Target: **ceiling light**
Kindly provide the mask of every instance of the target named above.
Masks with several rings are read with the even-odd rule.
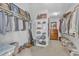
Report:
[[[57,12],[54,12],[50,15],[53,16],[57,16],[61,13]]]

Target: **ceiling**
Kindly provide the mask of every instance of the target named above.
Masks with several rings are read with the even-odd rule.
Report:
[[[35,14],[41,11],[46,9],[46,11],[47,9],[49,13],[58,12],[60,12],[60,16],[61,15],[67,10],[76,4],[70,3],[30,3],[29,5],[29,9],[31,12],[31,14]]]
[[[48,10],[49,15],[50,14],[55,12],[59,12],[60,13],[59,16],[60,16],[66,11],[75,5],[77,3],[18,3],[20,4],[17,3],[18,6],[19,4],[21,8],[25,9],[25,10],[30,12],[31,15],[31,19],[35,19],[36,17],[36,13],[37,15],[40,11],[47,10]]]

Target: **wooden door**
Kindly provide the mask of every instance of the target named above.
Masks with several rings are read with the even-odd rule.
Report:
[[[53,40],[58,40],[58,35],[57,24],[58,23],[54,22],[51,24],[50,35],[50,39]]]

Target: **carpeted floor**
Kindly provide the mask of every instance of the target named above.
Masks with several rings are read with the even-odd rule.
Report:
[[[64,49],[63,48],[60,42],[55,40],[52,40],[50,41],[48,46],[44,48],[40,47],[37,47],[35,46],[31,48],[27,48],[22,51],[18,54],[16,55],[21,56],[67,56],[68,54],[66,50]]]

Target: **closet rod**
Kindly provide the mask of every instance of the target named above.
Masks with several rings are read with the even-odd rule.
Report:
[[[16,17],[22,19],[23,20],[28,18],[24,18],[24,17],[19,15],[18,13],[18,15],[14,15],[13,12],[12,12],[9,10],[7,10],[0,6],[0,11],[2,11],[8,14],[9,15],[15,16]]]
[[[79,4],[77,4],[71,8],[64,13],[66,14],[70,12],[73,12],[71,13],[75,12],[76,9],[79,9]]]
[[[14,15],[13,12],[12,12],[9,10],[7,10],[3,8],[0,6],[0,11],[2,11],[8,14],[9,15],[11,15],[24,20],[25,19],[27,19],[19,15]]]
[[[25,20],[25,22],[27,18],[24,17],[18,14],[15,15],[14,13],[13,16],[19,18],[21,20]]]
[[[26,19],[30,19],[27,17],[30,15],[26,15],[24,16],[19,13],[20,14],[14,14],[14,12],[6,8],[4,8],[1,4],[0,7],[0,11],[2,11],[8,14],[9,15],[11,15],[21,19],[26,21],[30,21]],[[8,6],[8,8],[9,8],[9,7]]]

